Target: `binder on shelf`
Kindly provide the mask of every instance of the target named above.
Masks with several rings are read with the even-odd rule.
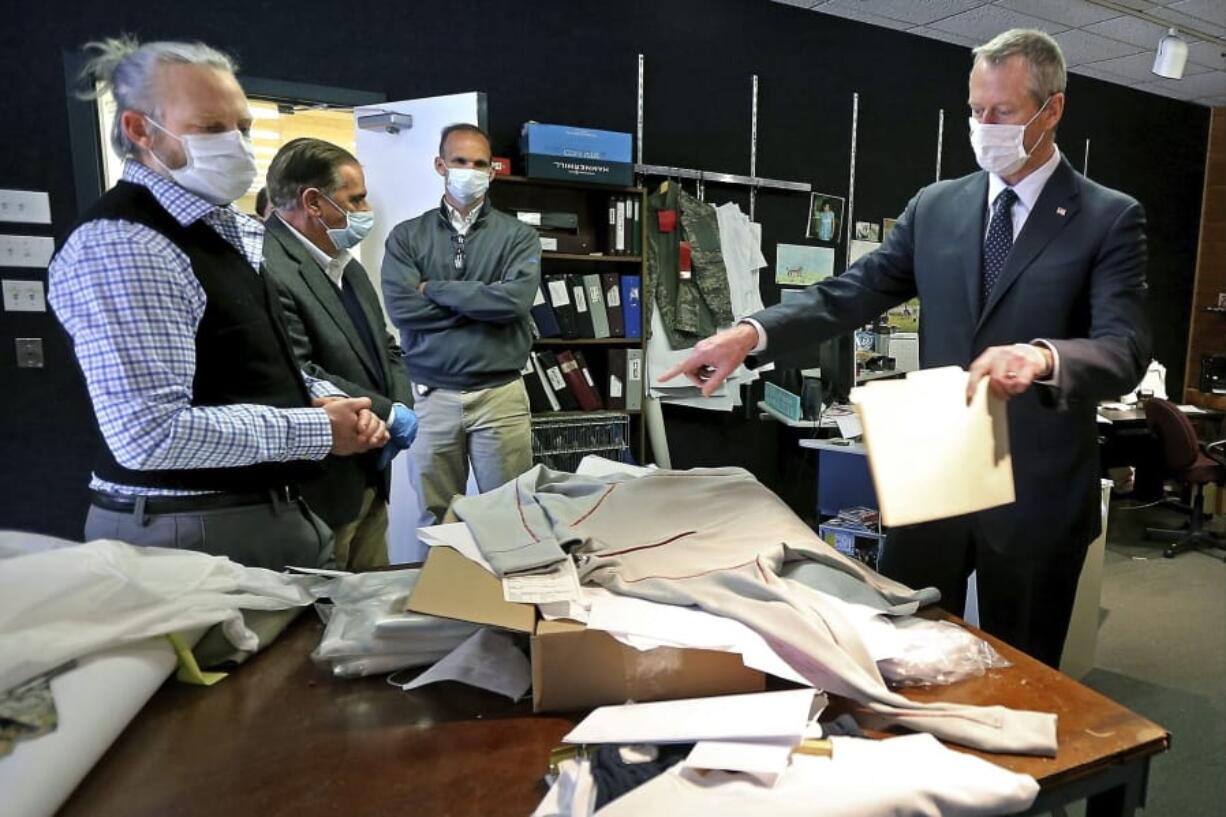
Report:
[[[578,325],[574,306],[571,301],[569,280],[566,276],[560,275],[544,276],[544,283],[553,312],[560,329],[560,335],[565,338],[572,339],[578,337]]]
[[[593,325],[593,337],[597,339],[607,338],[611,336],[610,324],[608,318],[600,274],[591,273],[583,276],[583,281]]]
[[[608,202],[608,207],[609,211],[608,216],[606,252],[610,254],[616,254],[616,232],[617,218],[616,197],[610,196]]]
[[[620,282],[625,338],[642,338],[641,295],[641,275],[622,275]]]
[[[643,255],[642,241],[643,237],[642,223],[640,205],[641,207],[641,199],[638,195],[632,196],[632,208],[633,212],[632,225],[632,254],[636,256]]]
[[[625,401],[627,410],[638,411],[642,409],[643,386],[643,353],[642,349],[631,348],[626,350],[627,362],[626,373],[626,396]]]
[[[606,385],[607,405],[609,409],[626,409],[627,349],[613,348],[608,351],[607,359],[608,365],[608,376]]]
[[[623,200],[625,205],[624,209],[625,255],[634,255],[634,228],[633,199],[626,195]]]
[[[626,254],[625,210],[626,202],[624,198],[620,196],[616,198],[616,205],[615,244],[613,249],[615,254],[620,255]]]
[[[564,350],[556,353],[556,358],[561,372],[564,379],[577,400],[580,408],[587,411],[602,409],[602,403],[594,388],[594,383],[589,384],[580,365],[575,353],[569,350]]]
[[[619,274],[614,272],[601,273],[605,306],[609,329],[610,337],[625,337],[625,328],[623,316]]]
[[[538,362],[545,374],[546,380],[552,391],[560,410],[577,410],[579,405],[575,395],[570,389],[560,369],[559,363],[554,354],[546,350],[537,352]]]
[[[523,371],[525,386],[529,396],[531,411],[535,413],[559,410],[559,405],[544,373],[541,369],[537,354],[533,351],[529,356]]]
[[[587,301],[586,288],[583,281],[583,276],[572,276],[568,281],[574,306],[575,324],[578,338],[595,338],[591,309]]]
[[[536,337],[559,337],[562,333],[553,308],[545,294],[547,284],[543,280],[535,296],[531,310],[531,314],[536,331]]]
[[[574,355],[586,384],[591,390],[595,401],[596,409],[604,409],[605,403],[601,396],[601,392],[581,350],[575,350]]]

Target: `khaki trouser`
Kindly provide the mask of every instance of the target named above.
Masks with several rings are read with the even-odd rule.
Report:
[[[528,470],[532,465],[532,451],[529,400],[522,379],[517,379],[502,386],[472,391],[432,390],[417,399],[414,409],[419,421],[417,436],[409,452],[421,509],[436,522],[441,521],[452,498],[465,493],[470,462],[480,492],[493,490]]]
[[[388,515],[386,502],[379,498],[374,487],[365,490],[359,515],[355,520],[335,529],[335,556],[338,569],[356,572],[366,571],[385,566],[389,563],[387,535],[388,531]]]

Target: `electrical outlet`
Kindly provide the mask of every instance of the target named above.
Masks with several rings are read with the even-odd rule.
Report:
[[[54,240],[49,237],[14,235],[0,235],[0,267],[47,268],[54,251]]]
[[[16,338],[17,367],[21,368],[44,368],[43,343],[41,338]]]
[[[6,280],[2,282],[4,310],[14,312],[46,312],[46,304],[42,281]]]
[[[0,189],[0,222],[47,224],[51,223],[48,193],[43,191],[31,191]]]

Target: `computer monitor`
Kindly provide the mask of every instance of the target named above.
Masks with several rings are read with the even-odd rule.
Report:
[[[838,403],[847,403],[855,380],[855,345],[852,333],[846,333],[821,343],[819,347],[819,367],[821,371],[823,402],[827,405]]]

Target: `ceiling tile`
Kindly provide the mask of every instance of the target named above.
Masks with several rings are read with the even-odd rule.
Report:
[[[1159,7],[1151,10],[1151,14],[1169,22],[1173,27],[1186,30],[1192,30],[1219,37],[1226,35],[1226,29],[1214,23],[1180,13],[1172,9]],[[1185,39],[1194,40],[1194,35],[1185,35]]]
[[[1121,16],[1109,20],[1084,27],[1088,31],[1140,47],[1148,49],[1156,49],[1160,39],[1167,33],[1167,29],[1154,23],[1128,16]]]
[[[1069,66],[1069,73],[1078,74],[1113,83],[1126,86],[1132,86],[1133,80],[1118,74],[1099,69],[1093,66],[1079,65],[1079,66]]]
[[[949,32],[923,27],[916,27],[908,30],[908,33],[920,35],[925,37],[942,41],[970,48],[973,48],[983,43],[982,41]]]
[[[786,5],[795,6],[805,8],[810,8],[821,3],[825,2],[825,0],[772,0],[774,2]]]
[[[1068,65],[1075,65],[1122,57],[1137,53],[1141,50],[1139,47],[1120,42],[1078,29],[1073,29],[1058,34],[1053,37],[1059,44]]]
[[[1187,101],[1192,101],[1198,96],[1178,81],[1160,80],[1156,82],[1139,83],[1132,86],[1137,90],[1153,93],[1172,98]]]
[[[1139,82],[1151,82],[1160,79],[1152,71],[1154,56],[1153,52],[1144,51],[1131,56],[1120,58],[1090,63],[1089,67],[1120,75]],[[1209,70],[1189,62],[1185,67],[1185,78],[1205,73]]]
[[[1079,0],[1072,2],[1068,0],[995,0],[996,5],[1071,27],[1079,27],[1103,21],[1118,16],[1118,12],[1107,9]]]
[[[1169,9],[1199,21],[1203,24],[1208,23],[1213,25],[1218,30],[1206,29],[1208,33],[1219,33],[1226,28],[1226,4],[1220,0],[1181,0],[1169,5]]]
[[[1189,42],[1189,65],[1194,64],[1217,70],[1226,70],[1226,59],[1223,55],[1223,51],[1226,51],[1223,47],[1201,41]]]
[[[829,2],[813,8],[814,11],[892,29],[901,30],[906,30],[911,28],[913,24],[892,19],[872,13],[865,8],[855,7],[833,2]]]
[[[1182,80],[1163,80],[1163,81],[1179,87],[1191,97],[1205,97],[1226,95],[1226,72],[1218,71],[1212,71],[1191,76],[1185,75]]]
[[[830,5],[841,6],[916,25],[927,25],[935,21],[950,17],[986,4],[986,0],[926,0],[920,3],[913,0],[830,0]]]
[[[1068,26],[1044,20],[994,5],[986,5],[933,23],[929,27],[958,34],[985,42],[1003,31],[1015,28],[1029,28],[1040,29],[1052,34],[1065,30]]]

